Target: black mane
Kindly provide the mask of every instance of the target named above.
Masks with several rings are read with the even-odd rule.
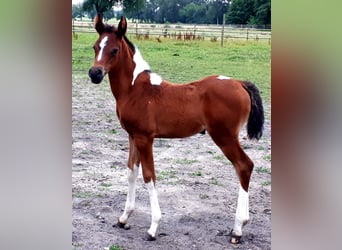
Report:
[[[133,52],[134,54],[135,52],[135,48],[134,44],[130,41],[129,40],[125,35],[124,38],[124,39]]]

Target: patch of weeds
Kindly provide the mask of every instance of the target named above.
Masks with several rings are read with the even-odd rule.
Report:
[[[82,125],[90,125],[93,123],[89,121],[80,121],[79,124]]]
[[[84,150],[80,153],[83,155],[90,155],[90,151],[88,150]]]
[[[199,195],[200,199],[209,199],[209,196],[206,194],[201,194]]]
[[[271,185],[271,181],[266,181],[260,184],[263,186],[270,186]]]
[[[110,187],[113,185],[109,183],[102,182],[101,185],[103,187]]]
[[[271,155],[267,155],[262,158],[267,161],[271,161]]]
[[[256,167],[256,172],[259,173],[270,173],[271,172],[269,168],[263,167],[258,167],[257,169]]]
[[[247,149],[253,148],[250,146],[252,145],[245,144],[241,146],[243,147],[242,148],[246,150]]]
[[[117,131],[115,129],[111,129],[109,132],[112,134],[117,134]]]
[[[109,250],[123,250],[120,246],[116,245],[111,245],[109,248]]]
[[[75,250],[82,249],[83,245],[84,244],[78,243],[73,243],[72,247],[73,245],[72,250]]]
[[[115,170],[118,169],[118,166],[113,164],[110,166],[110,168]]]
[[[110,143],[115,143],[115,140],[113,139],[108,139],[107,142]]]
[[[213,157],[214,159],[220,161],[224,163],[228,163],[229,165],[230,161],[223,155],[217,155]]]
[[[88,198],[93,196],[93,193],[89,192],[84,192],[78,191],[80,192],[73,192],[72,195],[73,197],[78,198]]]
[[[188,165],[198,162],[197,160],[192,160],[184,158],[185,159],[177,159],[176,162],[177,164]]]
[[[213,176],[210,180],[210,184],[217,185],[221,185],[218,180],[214,177]]]
[[[159,180],[169,179],[173,178],[177,178],[176,174],[177,172],[173,170],[163,170],[159,172],[158,177]]]
[[[261,150],[265,150],[265,147],[264,146],[260,146],[256,149]]]
[[[189,174],[191,175],[189,176],[202,176],[203,175],[201,171],[197,171]]]
[[[208,150],[207,153],[210,154],[214,154],[214,152],[210,150]]]

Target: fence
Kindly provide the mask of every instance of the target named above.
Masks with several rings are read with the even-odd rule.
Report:
[[[182,24],[150,24],[134,22],[128,22],[128,27],[127,34],[134,36],[138,39],[150,39],[154,38],[158,39],[165,38],[180,40],[203,40],[207,39],[215,42],[224,39],[253,40],[259,41],[260,40],[267,40],[270,44],[271,38],[271,29],[263,28],[258,28],[245,25],[202,25],[194,24],[196,25]],[[92,21],[77,21],[73,20],[72,25],[74,34],[86,32],[91,33],[95,32]],[[112,24],[114,23],[111,19],[108,23]]]

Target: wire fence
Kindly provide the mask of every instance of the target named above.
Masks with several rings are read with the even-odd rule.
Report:
[[[165,38],[179,40],[209,40],[215,42],[230,39],[253,41],[266,40],[270,43],[271,39],[271,31],[270,27],[264,26],[265,27],[260,27],[244,25],[212,25],[192,24],[194,25],[186,24],[152,24],[133,22],[128,22],[128,29],[127,31],[128,35],[134,36],[138,39],[157,39]],[[91,33],[95,32],[93,22],[89,21],[79,21],[73,20],[72,25],[72,29],[74,36],[78,33]],[[114,20],[110,20],[108,24],[114,24]]]

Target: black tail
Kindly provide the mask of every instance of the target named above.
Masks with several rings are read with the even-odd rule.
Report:
[[[248,120],[247,124],[247,128],[248,138],[251,139],[255,139],[259,140],[261,137],[263,133],[264,115],[264,111],[261,97],[258,88],[252,83],[248,81],[244,81],[244,86],[248,93],[249,93],[251,100],[251,109]]]

